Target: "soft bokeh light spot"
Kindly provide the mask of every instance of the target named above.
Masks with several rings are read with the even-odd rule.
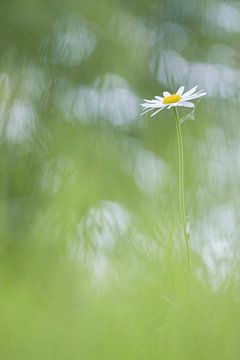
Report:
[[[159,158],[155,155],[149,151],[140,151],[137,155],[134,175],[135,181],[138,187],[143,191],[149,194],[154,194],[156,195],[158,191],[160,191],[161,186],[166,178],[166,173],[167,167],[163,160]]]
[[[91,121],[97,118],[102,118],[113,124],[118,125],[126,124],[135,120],[139,111],[139,98],[130,90],[126,81],[113,74],[109,74],[103,79],[97,79],[95,85],[92,87],[80,87],[77,91],[75,100],[73,106],[73,110],[75,117],[82,121],[90,120]]]
[[[32,134],[35,128],[36,114],[33,108],[29,105],[25,103],[19,102],[15,102],[12,106],[9,115],[9,119],[7,124],[6,133],[8,140],[12,142],[22,142],[28,139]]]
[[[214,24],[226,31],[229,32],[237,32],[237,34],[240,30],[240,13],[238,9],[234,4],[235,3],[223,2],[218,3],[220,4],[216,4],[209,8],[207,8],[207,13],[206,15],[209,20]]]
[[[81,62],[89,57],[93,51],[96,45],[97,41],[96,37],[92,31],[88,28],[89,26],[86,20],[82,18],[78,18],[77,16],[72,16],[68,17],[65,17],[58,21],[54,31],[53,35],[46,38],[41,47],[41,53],[45,60],[49,59],[52,63],[57,64],[64,64],[70,66],[76,66]]]

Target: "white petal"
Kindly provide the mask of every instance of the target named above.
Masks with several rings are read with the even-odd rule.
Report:
[[[165,97],[172,95],[168,92],[166,91],[165,91],[163,93],[164,98]]]
[[[180,106],[186,107],[189,108],[193,108],[194,106],[194,104],[190,102],[181,102]]]
[[[144,108],[148,108],[153,106],[151,104],[147,104],[143,103],[139,105],[143,107]]]
[[[188,96],[192,94],[197,90],[198,86],[199,85],[196,86],[189,90],[185,93],[184,92],[183,97]]]
[[[153,107],[157,106],[161,106],[162,104],[162,102],[156,101],[154,102],[147,102],[140,104],[141,106],[146,107],[152,107],[153,105]]]
[[[157,101],[158,100],[149,100],[145,99],[143,100],[147,103],[153,103]]]
[[[156,99],[152,100],[152,103],[162,103],[163,99],[159,100]]]
[[[184,90],[184,86],[182,86],[177,90],[177,94],[181,96],[183,94]]]
[[[153,108],[158,108],[163,106],[163,104],[158,104],[160,103],[156,104],[141,104],[141,106],[145,109],[150,108],[155,109]]]
[[[156,99],[162,101],[163,99],[163,97],[157,96],[155,96]]]
[[[204,92],[206,93],[197,93],[193,95],[189,96],[183,98],[184,102],[186,100],[191,100],[199,98],[206,95],[208,93]]]
[[[155,115],[159,112],[163,110],[166,106],[164,106],[162,107],[156,111],[152,114],[151,113],[151,117]]]
[[[148,108],[150,109],[145,110],[140,114],[143,115],[152,110],[152,108]]]
[[[170,109],[172,107],[179,106],[180,103],[181,105],[181,102],[174,102],[176,103],[171,103],[170,105]]]

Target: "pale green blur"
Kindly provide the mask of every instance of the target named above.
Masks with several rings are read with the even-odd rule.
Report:
[[[0,6],[0,255],[0,359],[9,360],[61,359],[72,360],[237,360],[240,356],[239,223],[240,159],[239,83],[240,79],[239,36],[240,32],[240,1],[119,0],[19,1],[3,1]],[[185,245],[182,238],[178,195],[178,155],[174,113],[165,109],[155,117],[140,116],[142,98],[152,99],[164,90],[175,91],[182,85],[189,89],[197,84],[209,94],[196,104],[195,121],[189,120],[182,125],[184,151],[186,211],[191,235],[191,279],[188,285]],[[181,118],[189,113],[189,109],[180,109]]]

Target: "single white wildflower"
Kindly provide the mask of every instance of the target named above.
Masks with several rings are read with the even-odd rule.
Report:
[[[195,105],[191,101],[199,98],[207,94],[204,90],[201,90],[197,91],[198,86],[196,86],[184,93],[184,86],[181,86],[176,93],[170,94],[169,92],[165,91],[163,93],[163,97],[159,96],[155,96],[155,99],[151,100],[144,99],[144,101],[141,105],[143,109],[143,111],[142,115],[149,111],[156,110],[150,115],[153,116],[157,114],[157,113],[166,108],[169,109],[179,106],[182,107],[193,108]]]

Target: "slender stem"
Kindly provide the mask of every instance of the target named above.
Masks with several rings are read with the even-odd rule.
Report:
[[[185,208],[184,187],[184,160],[183,147],[183,143],[181,129],[181,124],[177,108],[175,107],[174,106],[174,110],[176,118],[176,122],[177,138],[178,142],[179,164],[179,200],[180,206],[181,218],[183,229],[184,238],[186,247],[187,260],[188,272],[188,276],[190,272],[190,253],[189,238],[189,234],[187,229],[187,225]]]

